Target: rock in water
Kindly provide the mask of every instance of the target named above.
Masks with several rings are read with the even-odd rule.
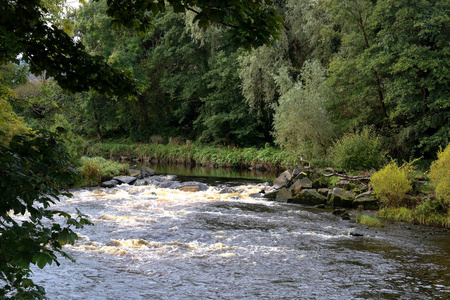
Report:
[[[208,190],[208,186],[205,184],[197,182],[184,182],[186,183],[182,183],[177,189],[187,192],[193,192],[204,191]]]
[[[310,205],[314,205],[325,204],[326,200],[326,198],[318,193],[317,190],[313,189],[307,189],[303,190],[297,195],[292,199],[292,203],[299,204]]]
[[[137,179],[136,177],[128,176],[117,176],[112,179],[119,181],[121,183],[130,184],[134,183]]]
[[[273,182],[273,186],[277,189],[282,188],[280,187],[288,186],[290,182],[292,179],[292,172],[289,170],[287,170],[280,174],[280,176],[276,178]]]
[[[119,183],[119,181],[112,179],[114,180],[110,180],[108,181],[102,182],[101,186],[106,187],[114,187],[118,185]]]
[[[145,166],[142,166],[140,170],[140,173],[139,178],[142,179],[146,177],[155,175],[155,171],[154,170],[149,168]]]
[[[129,169],[128,172],[129,176],[136,177],[138,177],[140,174],[141,173],[140,170],[134,169]]]

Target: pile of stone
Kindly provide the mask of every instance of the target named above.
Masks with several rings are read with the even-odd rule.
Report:
[[[287,170],[280,174],[273,182],[273,186],[276,190],[265,195],[266,198],[270,198],[276,201],[281,202],[309,205],[320,207],[330,206],[332,207],[355,208],[361,208],[367,210],[374,209],[378,209],[378,202],[368,189],[368,185],[361,182],[348,180],[344,177],[338,177],[338,181],[333,184],[330,176],[323,174],[312,172],[309,168],[301,169]]]
[[[128,176],[116,176],[112,179],[108,181],[103,182],[101,186],[111,188],[123,184],[134,185],[136,186],[153,185],[157,186],[161,188],[177,189],[188,192],[192,192],[205,191],[209,188],[206,184],[198,182],[181,182],[177,181],[175,175],[155,175],[155,171],[145,166],[139,168],[134,167],[128,170]]]

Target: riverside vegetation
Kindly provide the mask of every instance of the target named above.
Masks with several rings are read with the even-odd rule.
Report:
[[[377,137],[366,130],[360,133],[346,136],[337,143],[330,157],[310,163],[305,161],[295,153],[272,148],[268,146],[262,149],[203,146],[192,142],[181,144],[180,140],[171,140],[168,144],[148,145],[139,144],[95,143],[86,146],[84,154],[93,155],[102,155],[109,158],[117,158],[139,161],[153,161],[195,165],[204,165],[217,167],[252,168],[267,170],[276,170],[302,168],[308,173],[305,177],[309,180],[295,187],[294,179],[304,178],[292,173],[283,173],[281,177],[290,179],[277,186],[279,195],[272,195],[277,201],[319,205],[325,204],[336,207],[349,207],[367,209],[379,209],[376,217],[426,225],[450,228],[450,199],[449,195],[450,165],[450,145],[438,153],[438,159],[432,163],[429,172],[418,170],[415,166],[419,160],[399,165],[393,161],[387,161],[383,168],[383,153],[380,149],[381,145]],[[115,162],[108,161],[100,157],[92,158],[82,157],[82,165],[79,169],[84,178],[82,184],[97,184],[116,175],[125,174],[128,166]],[[359,212],[356,218],[357,223],[370,226],[382,226],[381,221],[372,216],[364,215]],[[303,192],[314,187],[319,190],[312,198]],[[337,169],[324,168],[323,162],[332,162],[331,166]],[[289,187],[287,192],[279,188]],[[346,170],[354,170],[344,174]],[[380,167],[379,171],[374,170]]]

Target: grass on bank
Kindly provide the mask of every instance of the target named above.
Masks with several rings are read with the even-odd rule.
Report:
[[[202,145],[198,143],[187,141],[186,143],[152,144],[130,143],[115,143],[111,142],[91,143],[85,150],[84,155],[89,156],[99,156],[109,158],[125,157],[145,161],[154,160],[177,162],[189,162],[193,161],[197,164],[239,168],[252,166],[256,168],[277,169],[289,168],[301,163],[299,157],[294,153],[267,146],[261,149],[255,147],[245,148],[239,148]]]
[[[97,186],[101,184],[101,182],[112,179],[115,176],[121,175],[125,175],[129,167],[129,165],[110,160],[100,157],[81,157],[80,162],[80,166],[77,168],[80,173],[81,177],[74,185],[80,187],[93,186]]]
[[[378,219],[367,215],[363,215],[358,213],[357,215],[356,213],[356,222],[362,225],[365,225],[371,227],[381,227],[385,225]]]

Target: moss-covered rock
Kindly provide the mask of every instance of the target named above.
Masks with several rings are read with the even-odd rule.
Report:
[[[326,202],[326,198],[318,193],[317,190],[313,189],[304,189],[306,190],[302,190],[299,194],[294,196],[291,201],[292,203],[308,205],[314,205],[325,204]]]
[[[342,188],[333,188],[329,194],[327,204],[334,207],[353,207],[353,202],[355,199],[355,193],[341,189]]]
[[[362,206],[364,210],[374,210],[378,209],[379,205],[378,204],[378,200],[377,200],[373,197],[365,195],[366,196],[361,197],[357,197],[353,202],[353,207],[355,208],[359,208],[357,207]]]
[[[275,199],[278,202],[285,202],[285,203],[291,200],[292,199],[292,195],[291,191],[287,188],[281,188],[278,192]]]

